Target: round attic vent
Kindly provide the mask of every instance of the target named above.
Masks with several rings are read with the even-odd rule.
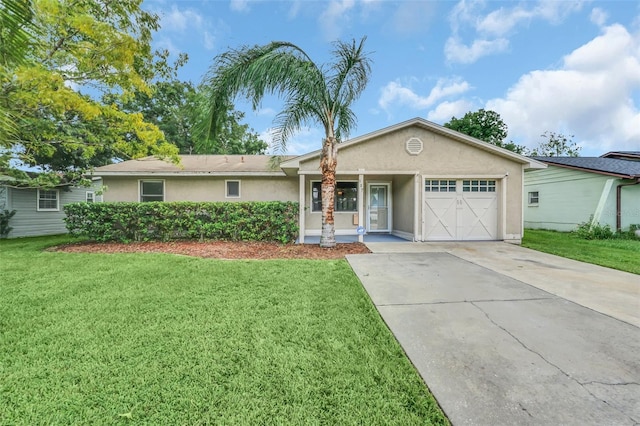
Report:
[[[419,138],[413,137],[406,141],[406,151],[411,155],[416,155],[420,154],[423,150],[423,143]]]

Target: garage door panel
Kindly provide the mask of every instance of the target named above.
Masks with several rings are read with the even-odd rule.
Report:
[[[498,236],[498,198],[495,189],[495,181],[489,180],[456,180],[455,192],[450,187],[448,192],[431,192],[433,184],[428,188],[429,184],[437,181],[427,180],[426,188],[430,190],[425,191],[423,210],[423,240],[430,241],[481,240],[496,240]]]
[[[457,229],[456,218],[457,218],[455,193],[443,193],[441,194],[433,194],[425,199],[424,221],[426,228],[424,233],[428,239],[436,241],[451,240],[456,238],[456,227]]]
[[[459,225],[460,232],[459,239],[464,240],[494,240],[497,236],[497,198],[495,194],[487,196],[470,196],[462,198],[463,207],[460,212]]]

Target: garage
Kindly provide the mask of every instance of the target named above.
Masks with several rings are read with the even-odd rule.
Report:
[[[498,197],[496,179],[432,179],[426,178],[424,182],[423,229],[423,241],[472,241],[495,240],[499,239],[498,230]]]

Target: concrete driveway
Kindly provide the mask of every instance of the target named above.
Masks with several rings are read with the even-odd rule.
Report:
[[[454,425],[638,425],[640,421],[640,276],[616,271],[537,252],[509,244],[492,242],[436,244],[426,243],[368,243],[374,254],[346,256],[385,321]]]

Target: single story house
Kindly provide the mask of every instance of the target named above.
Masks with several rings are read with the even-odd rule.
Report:
[[[631,224],[640,224],[640,152],[628,151],[607,153],[599,157],[532,157],[538,161],[548,165],[547,169],[530,170],[525,173],[524,223],[526,228],[549,229],[561,231],[575,230],[579,224],[591,221],[593,224],[608,225],[614,230],[628,230]]]
[[[12,229],[8,234],[7,238],[53,235],[68,233],[63,220],[65,216],[62,206],[75,202],[95,202],[100,201],[102,196],[98,195],[102,185],[99,180],[95,180],[91,187],[78,187],[66,185],[61,185],[54,188],[44,189],[21,187],[20,183],[7,176],[0,176],[0,211],[6,210],[11,211],[15,210],[15,214],[9,221],[9,225]]]
[[[338,149],[337,183],[335,197],[335,221],[336,235],[357,235],[363,233],[389,233],[414,241],[498,240],[520,243],[523,233],[522,195],[525,170],[544,168],[542,163],[419,118],[415,118],[341,143]],[[279,164],[269,155],[203,155],[181,156],[181,165],[170,164],[152,157],[127,161],[97,168],[94,174],[104,179],[104,201],[298,201],[301,207],[299,217],[300,243],[308,236],[317,236],[321,233],[320,154],[320,150],[300,156],[281,158]]]

